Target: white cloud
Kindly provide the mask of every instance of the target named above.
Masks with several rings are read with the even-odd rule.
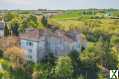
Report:
[[[32,4],[32,1],[30,0],[0,0],[0,2],[9,3],[16,4],[20,5],[18,4],[27,5]]]

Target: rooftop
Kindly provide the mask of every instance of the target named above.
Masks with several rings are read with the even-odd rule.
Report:
[[[39,39],[43,34],[45,30],[41,30],[33,29],[26,29],[28,30],[24,33],[20,34],[20,39],[26,39],[34,41],[38,41]]]
[[[81,33],[78,31],[74,31],[68,32],[68,33],[61,30],[56,29],[58,30],[44,29],[40,30],[31,28],[27,28],[29,29],[26,29],[26,32],[21,34],[20,35],[20,39],[30,40],[35,41],[39,41],[40,37],[43,36],[48,35],[49,36],[53,36],[59,38],[61,38],[67,41],[71,42],[75,41],[75,37],[78,33],[79,34]]]

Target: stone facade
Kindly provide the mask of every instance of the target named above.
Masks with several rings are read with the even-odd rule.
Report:
[[[3,37],[4,35],[4,29],[5,25],[4,22],[0,21],[0,37]]]
[[[66,32],[59,30],[55,30],[55,31],[47,29],[41,30],[32,29],[28,31],[27,32],[20,35],[20,37],[21,47],[25,49],[26,51],[26,56],[27,60],[30,60],[37,63],[37,61],[38,61],[43,58],[43,57],[49,53],[53,53],[55,56],[66,55],[70,52],[74,50],[78,51],[79,52],[81,51],[82,43],[80,43],[81,33],[78,31]]]

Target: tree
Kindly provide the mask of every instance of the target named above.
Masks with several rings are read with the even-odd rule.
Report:
[[[8,48],[11,47],[18,46],[18,38],[17,37],[9,36],[7,37],[1,38],[0,41],[0,49],[4,51]]]
[[[19,30],[20,32],[24,32],[26,28],[30,27],[29,26],[28,23],[29,22],[25,19],[24,18],[21,24],[21,26]]]
[[[7,23],[5,23],[4,34],[4,36],[9,36],[10,34],[9,29],[7,25]]]
[[[86,78],[82,75],[81,75],[77,78],[80,79],[84,79]]]
[[[37,28],[38,25],[38,21],[36,16],[32,15],[31,15],[27,18],[28,26],[30,27]]]
[[[4,20],[3,19],[2,15],[1,17],[0,15],[0,21]]]
[[[10,69],[11,63],[8,63],[10,62],[4,59],[0,59],[0,79],[13,79],[11,78]]]
[[[96,75],[98,74],[96,74],[98,70],[96,63],[99,61],[99,57],[103,54],[100,55],[99,53],[95,52],[95,50],[94,46],[89,46],[88,48],[81,53],[80,52],[80,56],[81,66],[80,66],[82,73],[83,74],[90,79],[96,79]],[[99,51],[98,49],[97,51]],[[102,51],[102,53],[103,53],[103,52]]]
[[[19,30],[18,32],[19,26],[19,24],[18,23],[14,23],[14,25],[11,25],[12,35],[18,36],[19,34]]]
[[[54,71],[56,79],[71,79],[72,74],[73,70],[72,62],[71,61],[70,57],[66,56],[63,56],[59,57],[56,63],[56,65],[54,69]]]
[[[114,36],[114,34],[111,38],[111,41],[110,42],[112,46],[118,46],[119,44],[119,37],[118,36]]]
[[[3,50],[0,49],[0,58],[4,57],[3,56]]]
[[[34,21],[32,22],[37,23],[37,21],[38,21],[36,16],[35,15],[31,15],[28,17],[28,21]]]
[[[73,68],[73,78],[77,78],[79,75],[80,69],[80,65],[79,52],[75,51],[72,51],[69,55],[70,59],[71,57]]]
[[[99,72],[97,78],[98,79],[107,79],[107,76],[106,78],[105,73],[101,72]]]
[[[91,70],[93,77],[95,73],[95,77],[97,72],[98,74],[98,70],[100,70],[104,72],[105,71],[109,71],[111,69],[117,69],[117,66],[119,62],[118,59],[118,54],[117,53],[113,53],[110,49],[110,45],[109,47],[107,41],[100,41],[95,44],[93,45],[95,46],[89,47],[84,51],[84,52],[80,54],[80,58],[81,62],[83,65],[82,67],[85,69],[86,67],[88,71]],[[90,72],[89,74],[91,74]]]
[[[49,64],[47,65],[51,67],[48,68],[50,68],[55,65],[55,62],[56,58],[53,53],[47,53],[49,54],[45,56],[41,61],[42,63]]]
[[[42,20],[41,18],[41,22],[46,28],[48,24],[48,23],[47,19],[43,14]]]
[[[19,17],[12,19],[9,23],[9,27],[11,32],[11,36],[12,35],[18,36],[19,34],[19,29],[21,28],[22,18],[20,17]]]
[[[38,71],[34,71],[32,75],[32,79],[41,79],[41,75],[42,73]]]
[[[5,22],[9,22],[10,21],[18,15],[16,13],[12,13],[8,12],[10,13],[6,13],[4,17]]]
[[[10,61],[12,63],[12,67],[15,68],[23,68],[23,67],[25,63],[25,57],[24,50],[20,48],[16,47],[9,47],[11,48],[7,48],[5,52],[5,57],[7,57]]]
[[[44,69],[40,68],[44,71],[47,71],[42,73],[45,73],[46,75],[43,76],[46,77],[47,77],[52,79],[53,77],[52,68],[55,66],[56,58],[53,53],[48,53],[40,62],[43,66],[45,63],[46,68]],[[47,72],[48,72],[49,73],[47,73]]]
[[[49,69],[48,71],[48,66],[49,65],[45,64],[39,63],[41,64],[35,64],[33,68],[32,78],[35,79],[53,79],[49,77],[50,73]]]
[[[111,51],[113,58],[114,60],[115,58],[115,62],[113,63],[117,64],[117,68],[119,68],[119,53],[118,55],[119,51],[118,47],[114,46],[116,47],[112,47]]]

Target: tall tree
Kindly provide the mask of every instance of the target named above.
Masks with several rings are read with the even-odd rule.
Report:
[[[4,57],[3,56],[3,52],[4,54],[3,50],[0,49],[0,58]]]
[[[41,22],[46,28],[48,24],[48,19],[47,21],[48,18],[47,17],[43,15],[42,20],[41,18]]]
[[[11,64],[8,60],[2,59],[0,59],[0,79],[11,79],[10,68]]]
[[[27,18],[28,26],[35,28],[37,28],[38,24],[38,21],[36,16],[35,15],[31,15]]]
[[[20,48],[16,47],[10,47],[12,48],[8,48],[5,52],[5,57],[6,57],[11,61],[13,69],[14,68],[23,68],[23,67],[25,63],[25,57],[24,50]]]
[[[13,35],[18,36],[19,34],[19,29],[18,31],[19,27],[19,24],[17,23],[13,24],[15,25],[11,25],[12,27],[11,26],[12,34]]]
[[[80,68],[80,63],[79,52],[75,51],[72,51],[69,55],[70,59],[71,57],[73,68],[73,77],[76,78],[79,76]]]
[[[11,21],[11,20],[17,16],[17,14],[16,13],[12,13],[8,12],[10,13],[6,13],[4,17],[4,21],[7,22]]]
[[[8,23],[5,23],[4,34],[4,36],[9,36],[10,35],[9,30],[7,24]]]
[[[73,68],[72,63],[70,57],[66,56],[63,56],[59,57],[56,63],[56,67],[53,69],[56,71],[54,71],[56,78],[57,79],[72,79],[71,76],[72,76]]]

